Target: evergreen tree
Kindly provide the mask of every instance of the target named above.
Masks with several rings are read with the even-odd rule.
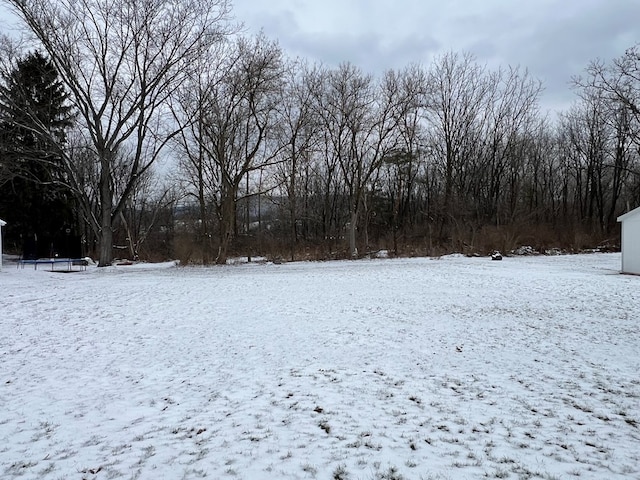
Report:
[[[66,141],[66,132],[72,123],[71,109],[67,101],[68,96],[55,68],[48,59],[36,51],[17,61],[14,69],[4,76],[0,91],[0,156],[3,160],[3,182],[0,186],[0,211],[8,224],[6,228],[6,245],[18,249],[38,238],[38,255],[49,255],[54,237],[70,235],[74,225],[73,194],[65,184],[65,173],[58,152],[63,148]]]

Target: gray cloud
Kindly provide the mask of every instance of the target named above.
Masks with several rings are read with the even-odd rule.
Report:
[[[509,0],[486,0],[474,2],[463,0],[438,1],[434,0],[351,0],[327,0],[320,2],[297,0],[278,0],[262,6],[257,0],[236,0],[236,10],[250,30],[264,29],[266,34],[279,40],[284,49],[294,55],[333,65],[347,60],[372,73],[378,73],[388,68],[401,68],[413,62],[428,64],[438,55],[448,51],[467,51],[475,55],[479,62],[493,68],[510,65],[528,69],[531,75],[543,81],[546,90],[542,100],[544,109],[565,109],[574,97],[570,84],[571,78],[582,73],[591,60],[598,58],[608,61],[621,55],[625,49],[640,41],[640,0],[532,0],[516,2]]]
[[[609,61],[623,54],[626,49],[640,40],[640,30],[636,21],[640,16],[640,2],[633,0],[585,0],[578,2],[548,1],[527,13],[496,10],[487,12],[482,18],[476,18],[478,27],[467,37],[473,40],[465,48],[474,53],[482,61],[486,61],[491,65],[518,65],[529,70],[532,75],[544,82],[545,88],[542,107],[549,109],[566,108],[575,97],[571,87],[571,77],[581,74],[591,61],[598,58]]]
[[[422,57],[428,51],[438,51],[439,44],[432,38],[413,33],[403,38],[399,38],[389,41],[382,36],[368,32],[366,33],[349,33],[329,34],[317,33],[313,34],[303,33],[281,39],[281,44],[285,50],[294,52],[300,56],[318,60],[330,66],[336,66],[343,62],[350,62],[369,72],[377,73],[390,68],[402,68]]]

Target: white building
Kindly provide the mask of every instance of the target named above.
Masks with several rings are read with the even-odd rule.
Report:
[[[640,207],[639,207],[619,217],[617,221],[622,223],[621,239],[622,261],[622,273],[635,274],[640,275]]]
[[[3,253],[2,242],[2,227],[6,225],[6,222],[1,219],[0,220],[0,272],[2,269],[2,257]]]

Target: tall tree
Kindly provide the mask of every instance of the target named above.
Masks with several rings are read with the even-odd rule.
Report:
[[[19,238],[27,235],[52,236],[59,230],[70,227],[74,223],[73,194],[66,186],[66,177],[58,151],[59,147],[65,144],[68,129],[72,124],[72,113],[67,94],[54,66],[44,55],[36,51],[17,60],[13,69],[3,75],[3,82],[0,86],[0,156],[8,173],[4,187],[0,191],[0,206],[11,226],[8,230],[10,240],[17,243]]]
[[[515,213],[516,198],[519,190],[523,163],[522,155],[518,154],[518,149],[522,144],[521,140],[533,127],[538,111],[538,99],[542,88],[540,82],[531,78],[527,71],[521,71],[517,68],[510,68],[506,70],[501,69],[489,76],[488,83],[490,90],[488,98],[485,126],[481,168],[476,177],[483,185],[477,188],[479,200],[483,198],[483,213],[489,221],[494,221],[498,224],[502,221],[512,221]]]
[[[630,48],[620,57],[613,60],[611,64],[607,64],[601,61],[594,61],[587,68],[587,78],[574,78],[574,84],[583,89],[592,90],[598,90],[612,99],[618,101],[627,107],[636,120],[640,122],[640,43]]]
[[[636,153],[640,153],[640,43],[630,48],[621,56],[608,64],[601,61],[594,61],[587,68],[585,77],[574,78],[574,84],[578,89],[579,96],[584,100],[595,97],[601,98],[604,103],[609,114],[610,123],[615,132],[615,145],[611,147],[613,158],[613,178],[611,207],[606,215],[606,222],[611,229],[619,197],[622,192],[622,188],[627,176],[640,194],[640,167],[632,162],[630,156],[632,144]],[[640,195],[636,194],[633,203],[640,201]]]
[[[421,119],[423,115],[424,99],[427,82],[426,75],[423,69],[415,64],[398,73],[387,72],[387,83],[391,85],[398,83],[400,91],[400,98],[393,110],[395,129],[394,134],[397,138],[397,145],[395,151],[390,152],[385,158],[384,162],[391,213],[389,226],[392,230],[393,250],[397,254],[398,248],[398,236],[406,233],[407,224],[411,222],[410,213],[413,206],[415,210],[415,200],[414,196],[418,177],[423,159],[424,131]]]
[[[285,87],[285,93],[278,108],[281,120],[276,130],[278,141],[283,147],[281,153],[283,160],[277,166],[276,172],[286,199],[286,203],[288,215],[284,223],[288,224],[289,236],[289,252],[291,260],[295,260],[295,249],[300,235],[299,223],[302,219],[300,201],[304,196],[304,191],[308,189],[308,177],[307,173],[316,146],[319,124],[316,113],[313,108],[312,83],[319,78],[307,65],[296,63],[291,64],[287,72]]]
[[[375,83],[372,76],[366,74],[353,65],[348,63],[340,65],[337,69],[328,72],[326,79],[327,85],[315,99],[324,128],[330,140],[330,155],[336,159],[346,187],[349,201],[349,219],[348,223],[349,253],[353,259],[358,255],[356,234],[361,214],[366,207],[366,194],[387,153],[393,149],[394,109],[400,97],[400,89],[391,74],[387,74],[379,84]]]
[[[136,186],[139,177],[145,173],[161,154],[168,141],[178,133],[174,125],[165,121],[167,97],[182,82],[190,64],[212,45],[220,41],[230,31],[226,20],[230,10],[228,0],[117,0],[106,2],[99,0],[1,0],[13,9],[49,56],[70,91],[84,128],[87,140],[99,164],[99,216],[92,225],[99,240],[99,266],[109,265],[113,257],[113,222],[119,215]],[[79,189],[75,179],[72,159],[65,155],[66,167],[72,177],[72,184]],[[123,168],[118,169],[119,179],[113,166],[123,158],[122,149],[129,151]],[[123,186],[118,196],[113,188],[117,182]]]
[[[215,260],[217,264],[227,262],[228,252],[237,231],[237,202],[242,199],[240,187],[252,174],[279,160],[277,155],[278,145],[273,141],[275,134],[274,129],[277,116],[277,107],[280,102],[284,69],[283,53],[279,46],[262,35],[252,39],[239,37],[236,42],[229,44],[218,64],[210,67],[215,70],[204,73],[185,85],[198,90],[196,95],[181,94],[182,104],[176,119],[189,127],[177,140],[188,159],[183,164],[198,193],[202,205],[210,204],[214,206],[218,225],[218,250]],[[206,214],[206,209],[201,208],[201,214]]]
[[[443,225],[461,214],[459,198],[467,188],[471,170],[468,165],[476,154],[476,150],[482,141],[481,135],[486,117],[486,106],[490,96],[492,86],[488,79],[484,68],[478,64],[473,56],[467,53],[463,55],[449,53],[435,60],[429,75],[429,92],[427,98],[427,118],[433,129],[434,138],[432,148],[439,158],[444,180],[444,196],[442,204]]]

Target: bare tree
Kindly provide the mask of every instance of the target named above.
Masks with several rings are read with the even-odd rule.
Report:
[[[399,99],[392,112],[395,127],[396,147],[386,155],[383,161],[391,211],[390,227],[392,230],[393,252],[398,253],[398,236],[404,234],[408,224],[411,220],[410,215],[411,210],[416,208],[415,190],[417,183],[417,178],[422,169],[425,142],[424,135],[424,126],[422,120],[427,82],[427,77],[425,71],[417,65],[413,65],[399,72],[389,71],[386,76],[386,84],[399,91]]]
[[[476,176],[476,182],[483,183],[484,197],[484,213],[490,221],[495,220],[496,224],[500,224],[501,214],[507,222],[513,220],[524,166],[523,155],[519,153],[523,140],[535,124],[538,112],[538,101],[542,88],[541,83],[530,77],[527,71],[511,67],[507,70],[499,70],[488,77],[490,92],[488,99],[486,116],[481,169]]]
[[[522,214],[534,225],[558,222],[566,217],[565,205],[563,202],[564,186],[567,180],[564,171],[561,153],[559,147],[559,142],[555,130],[547,119],[539,118],[529,127],[520,141],[523,143],[522,149],[523,175],[520,181],[520,187],[516,198],[522,210]]]
[[[342,174],[349,197],[349,220],[348,224],[349,252],[351,257],[357,257],[356,233],[362,210],[365,206],[366,192],[378,171],[387,152],[393,150],[393,111],[400,95],[397,83],[386,77],[378,87],[371,76],[366,74],[351,64],[343,64],[335,70],[329,71],[326,78],[327,86],[316,99],[317,104],[331,147],[330,155],[335,158]]]
[[[600,60],[594,61],[586,68],[587,78],[580,77],[574,78],[573,84],[584,90],[600,90],[611,99],[616,100],[629,109],[630,113],[635,117],[636,121],[640,121],[640,43],[630,48],[620,57],[613,60],[611,64],[607,64]]]
[[[312,84],[319,79],[315,70],[300,62],[296,61],[291,64],[286,75],[288,75],[282,100],[278,108],[280,113],[280,121],[276,130],[278,141],[282,146],[281,154],[283,159],[277,166],[276,172],[281,182],[287,201],[289,237],[289,252],[291,260],[295,260],[295,250],[299,238],[300,200],[308,189],[308,185],[304,183],[309,179],[308,172],[312,157],[317,147],[318,136],[320,124],[317,114],[313,107],[313,91],[318,88]]]
[[[573,83],[584,103],[594,98],[601,98],[606,107],[610,125],[615,131],[615,145],[611,147],[613,158],[613,166],[612,199],[606,222],[610,226],[612,225],[618,200],[627,177],[631,177],[638,194],[636,200],[640,197],[640,166],[631,160],[631,156],[637,157],[640,152],[640,43],[630,48],[620,57],[608,64],[601,61],[594,61],[586,68],[586,77],[580,77],[574,78]]]
[[[48,54],[72,94],[74,105],[79,112],[96,159],[99,163],[99,216],[93,226],[99,239],[99,266],[109,265],[112,261],[113,223],[122,210],[141,176],[147,171],[159,156],[170,139],[178,133],[173,125],[165,121],[167,97],[182,82],[190,64],[205,50],[229,33],[229,27],[225,20],[229,12],[229,0],[116,0],[109,2],[97,0],[1,0],[10,6],[33,35],[35,40]],[[126,167],[119,171],[124,187],[117,197],[114,191],[114,166],[120,152],[125,146],[133,152]],[[68,170],[75,188],[80,188],[73,180],[74,170],[72,159],[66,156]]]
[[[127,247],[129,258],[136,260],[141,259],[142,248],[157,227],[160,216],[174,205],[176,201],[176,192],[174,188],[154,181],[153,172],[149,170],[139,180],[139,184],[127,201],[127,205],[120,213],[119,221],[125,230],[123,239]]]
[[[209,264],[212,246],[213,223],[215,216],[215,203],[218,178],[212,170],[210,158],[213,154],[205,127],[205,118],[211,96],[215,94],[215,90],[228,74],[234,63],[227,61],[229,45],[222,44],[202,55],[199,59],[190,66],[188,78],[175,90],[171,98],[171,110],[175,123],[181,126],[180,133],[175,137],[176,155],[182,180],[185,184],[186,196],[195,198],[198,209],[198,231],[201,259],[203,264]]]
[[[338,159],[334,152],[333,134],[327,127],[321,102],[327,95],[329,88],[328,78],[331,71],[326,67],[321,65],[316,65],[305,73],[305,83],[311,94],[310,99],[312,105],[311,114],[314,118],[316,130],[313,153],[304,170],[304,184],[305,224],[308,233],[323,244],[327,255],[331,257],[343,233],[346,220],[343,214],[343,204],[347,196],[342,178],[339,171]]]
[[[240,190],[243,180],[248,182],[248,176],[278,161],[278,144],[273,140],[275,120],[281,92],[284,64],[282,52],[278,45],[261,35],[254,39],[238,38],[225,52],[220,65],[215,66],[218,73],[211,75],[187,110],[192,123],[190,135],[181,137],[182,147],[190,159],[191,174],[196,181],[201,202],[209,202],[214,205],[218,223],[219,242],[215,263],[226,263],[230,245],[237,231],[237,203],[241,199]]]
[[[572,176],[575,183],[575,203],[579,218],[589,224],[594,223],[602,233],[609,233],[616,225],[615,218],[619,211],[621,197],[625,194],[630,179],[635,179],[637,184],[640,177],[635,161],[640,145],[640,118],[636,110],[640,96],[640,83],[633,73],[635,61],[629,50],[625,55],[608,67],[601,63],[592,63],[587,69],[588,77],[574,80],[579,98],[568,113],[563,115],[561,124],[568,153],[573,160]]]
[[[491,91],[491,83],[487,81],[487,76],[484,68],[477,64],[474,57],[468,53],[462,54],[449,53],[435,60],[430,71],[429,80],[429,92],[427,98],[427,118],[433,129],[433,143],[431,147],[439,156],[444,184],[444,195],[442,203],[443,224],[460,217],[460,203],[456,202],[469,186],[468,182],[472,178],[469,164],[477,155],[477,148],[481,145],[483,128],[486,117],[486,107]]]
[[[7,78],[11,71],[15,69],[17,62],[23,51],[23,47],[13,39],[5,35],[0,35],[0,78]],[[0,138],[0,187],[14,179],[17,176],[23,175],[21,171],[16,171],[16,166],[8,161],[5,149],[5,139]],[[0,109],[0,122],[4,122],[6,114],[3,109]],[[7,101],[6,95],[0,88],[0,101]]]

